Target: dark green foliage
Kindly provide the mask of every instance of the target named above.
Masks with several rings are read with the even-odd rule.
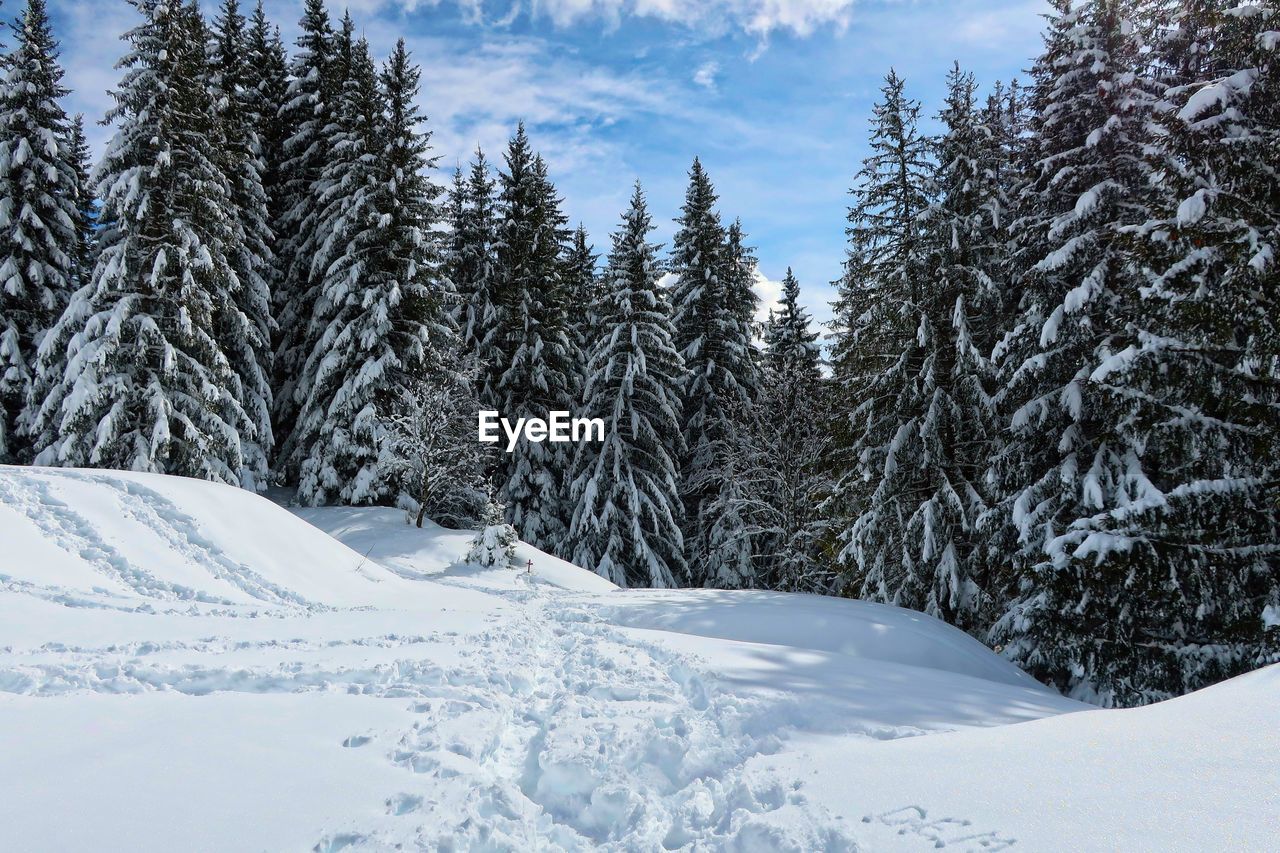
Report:
[[[657,256],[658,246],[646,241],[653,228],[639,183],[617,234],[602,279],[604,296],[597,304],[600,333],[590,353],[584,417],[603,419],[606,432],[602,443],[584,443],[578,447],[571,482],[574,507],[567,551],[570,558],[622,586],[670,587],[684,574],[676,464],[679,452],[678,406],[683,364],[674,347],[669,305],[657,282],[663,270]]]
[[[88,259],[78,199],[84,177],[80,170],[84,139],[77,148],[69,121],[59,102],[67,93],[57,51],[43,0],[28,0],[24,13],[13,23],[14,49],[4,57],[0,85],[0,287],[0,462],[28,461],[32,451],[29,434],[35,417],[38,346],[69,300],[80,265]]]
[[[687,367],[682,397],[681,428],[684,447],[680,468],[688,583],[699,586],[738,587],[753,585],[749,543],[744,522],[736,516],[737,486],[728,468],[739,445],[734,412],[747,418],[758,389],[750,323],[754,310],[754,296],[750,288],[754,267],[738,226],[726,232],[716,209],[717,195],[699,159],[695,159],[689,174],[689,183],[672,249],[670,268],[676,277],[671,296],[676,345]]]
[[[500,174],[500,214],[495,255],[497,281],[494,293],[495,322],[492,329],[488,381],[480,398],[513,422],[522,417],[548,419],[550,411],[575,411],[575,374],[581,359],[569,327],[568,291],[563,276],[562,250],[568,237],[560,200],[548,176],[545,161],[533,152],[522,124],[509,144],[505,158],[506,170]],[[521,440],[511,454],[504,454],[499,471],[499,500],[506,505],[507,517],[523,540],[547,550],[558,551],[564,544],[569,514],[566,478],[571,459],[565,445]]]
[[[121,63],[125,73],[108,118],[118,126],[99,171],[103,221],[93,276],[78,290],[54,327],[41,366],[40,408],[35,423],[39,464],[105,467],[176,474],[241,484],[243,463],[240,438],[254,431],[234,391],[234,375],[217,329],[218,310],[234,279],[233,260],[239,250],[231,187],[220,155],[226,148],[207,81],[207,30],[194,9],[161,0],[135,0],[144,21],[126,36],[132,50]]]

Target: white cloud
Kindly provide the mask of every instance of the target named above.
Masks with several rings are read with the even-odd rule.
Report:
[[[679,113],[683,99],[663,81],[589,64],[559,52],[554,46],[533,38],[491,38],[484,43],[468,47],[447,41],[414,39],[414,58],[424,64],[422,102],[428,112],[436,149],[448,156],[467,156],[477,143],[495,158],[519,120],[525,121],[535,135],[535,147],[547,154],[556,174],[619,165],[617,147],[597,131],[631,117]]]
[[[770,311],[778,308],[782,293],[782,287],[781,282],[770,279],[757,268],[754,273],[754,282],[752,288],[759,299],[756,312],[756,319],[761,322],[767,320]]]
[[[112,131],[98,123],[115,102],[108,92],[117,85],[122,73],[114,69],[114,64],[129,47],[119,36],[138,24],[140,19],[132,7],[124,3],[96,4],[79,2],[67,4],[57,11],[61,16],[55,34],[61,44],[61,62],[65,70],[64,84],[72,90],[65,104],[69,113],[83,113],[87,138],[95,151],[99,151]]]
[[[955,39],[960,44],[971,45],[993,50],[1006,50],[1015,45],[1033,45],[1043,25],[1043,20],[1040,16],[1043,4],[1037,0],[1019,5],[1015,4],[1002,8],[977,11],[958,21],[952,31]]]
[[[710,91],[715,91],[717,87],[717,79],[720,69],[719,63],[715,61],[706,61],[696,69],[692,79],[695,84],[704,88]]]
[[[787,31],[803,37],[827,27],[843,30],[848,24],[855,0],[512,0],[511,5],[497,4],[501,16],[510,21],[522,8],[534,17],[545,18],[562,27],[586,21],[599,21],[611,29],[628,17],[646,18],[693,28],[738,29],[765,39],[773,32]],[[479,0],[453,0],[469,12],[478,14],[481,5]],[[422,0],[399,0],[401,6],[411,10]],[[442,0],[426,0],[434,5]]]
[[[815,30],[829,27],[841,30],[848,26],[853,6],[853,0],[756,0],[756,2],[742,2],[734,4],[744,7],[756,7],[750,11],[746,26],[748,32],[764,36],[774,31],[789,31],[802,36],[811,35]]]

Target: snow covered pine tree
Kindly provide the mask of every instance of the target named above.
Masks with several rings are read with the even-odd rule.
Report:
[[[440,345],[456,346],[445,313],[437,245],[432,234],[438,190],[425,176],[434,163],[415,103],[420,72],[411,65],[402,39],[379,79],[363,38],[353,43],[347,76],[329,146],[333,156],[322,172],[318,234],[322,237],[312,267],[322,283],[311,317],[315,347],[306,360],[297,389],[303,398],[293,444],[299,456],[299,500],[306,504],[363,504],[396,500],[401,487],[378,462],[387,422],[414,382],[441,369]]]
[[[92,168],[89,146],[84,131],[84,122],[82,114],[77,114],[72,118],[69,139],[72,167],[75,173],[76,201],[76,215],[75,224],[78,240],[73,259],[72,273],[73,290],[86,282],[92,273],[96,250],[97,234],[98,206],[90,176]]]
[[[0,463],[30,460],[31,433],[40,398],[36,392],[37,353],[40,343],[69,300],[78,263],[84,262],[86,250],[78,200],[82,197],[79,166],[82,153],[60,102],[67,92],[43,0],[30,0],[14,27],[15,48],[3,58],[3,82],[0,86],[0,359]]]
[[[659,247],[646,241],[653,228],[639,183],[616,234],[602,283],[606,295],[600,307],[601,335],[591,350],[584,417],[602,418],[607,426],[604,442],[579,444],[573,470],[572,495],[576,503],[569,535],[572,561],[622,586],[673,587],[685,574],[680,526],[681,507],[676,468],[680,450],[679,411],[683,364],[674,347],[670,307],[657,283],[662,271],[656,256]]]
[[[721,518],[735,506],[735,486],[724,470],[728,448],[736,440],[732,412],[749,412],[756,392],[750,325],[744,322],[742,307],[752,296],[738,292],[750,278],[740,240],[732,246],[715,209],[717,196],[700,160],[695,158],[672,249],[671,272],[677,277],[672,290],[674,340],[686,366],[681,409],[682,454],[679,467],[684,513],[685,562],[690,573],[681,583],[734,589],[753,585],[749,560],[743,565],[744,525],[738,517]]]
[[[217,336],[217,306],[222,294],[234,287],[238,231],[229,215],[232,191],[220,161],[225,148],[213,100],[205,84],[208,62],[205,27],[196,11],[177,2],[133,0],[144,21],[125,36],[132,48],[121,64],[126,70],[108,118],[119,124],[97,172],[102,200],[99,252],[92,278],[77,291],[41,347],[37,418],[37,463],[117,468],[187,475],[240,485],[243,464],[240,436],[254,428],[234,392],[234,374]]]
[[[575,411],[574,374],[581,357],[570,335],[566,292],[563,279],[562,251],[567,235],[559,199],[549,179],[543,159],[533,153],[522,123],[507,148],[506,171],[501,173],[501,213],[496,248],[497,288],[495,303],[497,313],[489,359],[489,387],[496,390],[496,410],[514,423],[518,418],[548,419],[550,410]],[[566,483],[572,456],[564,443],[533,442],[521,439],[511,453],[502,455],[499,466],[499,497],[522,540],[544,550],[556,552],[562,547],[571,514]]]
[[[1126,602],[1139,655],[1127,650],[1137,696],[1146,699],[1180,694],[1280,659],[1280,320],[1277,257],[1280,238],[1280,5],[1184,2],[1170,25],[1156,32],[1157,126],[1146,178],[1161,194],[1155,216],[1133,230],[1144,239],[1130,249],[1150,265],[1128,345],[1096,368],[1089,380],[1125,393],[1137,411],[1127,419],[1141,431],[1152,487],[1145,497],[1078,523],[1086,541],[1077,550],[1104,558],[1100,570],[1123,577],[1137,599]],[[1268,631],[1267,607],[1277,614]]]
[[[276,474],[286,480],[296,480],[300,459],[293,445],[292,433],[302,400],[296,386],[308,356],[314,351],[311,317],[320,284],[312,264],[321,236],[316,232],[323,201],[320,197],[322,172],[331,158],[327,130],[334,121],[338,98],[347,72],[335,55],[335,38],[323,0],[306,0],[284,105],[280,108],[281,133],[289,135],[283,140],[282,155],[286,158],[279,168],[280,196],[274,203],[280,215],[278,229],[283,238],[277,245],[277,288],[272,295],[277,325],[275,345],[273,405],[277,447]]]
[[[1003,199],[988,164],[998,157],[999,134],[981,125],[975,106],[973,77],[956,67],[950,72],[940,138],[926,141],[933,154],[926,165],[925,207],[897,224],[912,242],[901,267],[890,267],[879,298],[890,300],[898,337],[890,370],[874,379],[858,416],[866,428],[858,444],[859,468],[871,494],[851,532],[850,545],[864,571],[863,595],[931,613],[970,631],[986,627],[992,605],[976,533],[976,522],[989,505],[984,475],[989,462],[988,438],[993,422],[988,358],[997,328],[1003,296],[997,288],[1004,236],[998,227]],[[890,182],[889,199],[909,198],[921,188],[892,184],[923,162],[910,144],[912,121],[891,117],[877,128],[886,130],[890,157],[879,162]],[[910,115],[911,106],[902,106],[899,116]],[[890,105],[898,96],[888,89]]]
[[[505,520],[505,512],[503,507],[491,498],[485,504],[480,527],[463,562],[485,568],[511,568],[515,557],[515,547],[518,541],[515,529]]]
[[[458,170],[449,200],[450,232],[446,269],[457,303],[454,309],[454,324],[460,337],[460,357],[465,361],[473,361],[480,369],[476,379],[476,392],[481,405],[491,410],[498,406],[497,371],[490,362],[499,326],[498,317],[495,246],[497,242],[494,185],[482,150],[477,149],[467,178]]]
[[[861,597],[939,613],[941,602],[935,591],[934,573],[941,565],[942,553],[920,553],[914,546],[926,545],[917,537],[922,508],[917,498],[931,493],[921,423],[934,400],[933,389],[919,389],[918,382],[936,375],[929,359],[935,352],[939,305],[934,304],[923,215],[930,205],[929,189],[933,169],[928,142],[917,131],[919,105],[905,96],[903,80],[890,70],[872,119],[871,153],[858,174],[848,218],[849,247],[845,273],[838,286],[834,367],[842,402],[850,413],[848,444],[852,467],[839,483],[838,502],[852,518],[841,557],[850,570]]]
[[[754,318],[757,298],[752,288],[757,270],[752,250],[745,245],[741,222],[736,220],[727,228],[718,301],[713,307],[717,314],[713,327],[721,330],[703,341],[719,339],[721,357],[713,367],[732,379],[739,393],[724,396],[725,408],[715,413],[721,424],[707,435],[710,465],[699,474],[711,494],[702,509],[706,527],[706,561],[701,568],[707,583],[724,588],[753,588],[760,584],[755,556],[758,548],[745,513],[749,499],[744,477],[751,450],[751,433],[757,417],[755,406],[760,392]]]
[[[830,392],[820,372],[820,349],[807,312],[799,303],[799,284],[789,267],[783,281],[779,311],[771,313],[764,330],[765,350],[760,397],[750,423],[739,473],[745,494],[739,515],[748,521],[748,532],[754,541],[757,581],[761,587],[791,591],[831,592],[834,586],[833,565],[826,552],[827,525],[821,506],[831,492],[830,454]]]
[[[574,346],[580,355],[575,373],[575,399],[582,400],[588,378],[588,363],[591,349],[602,332],[599,326],[599,312],[603,298],[602,283],[596,269],[598,258],[589,242],[585,227],[579,223],[564,257],[563,277],[566,294],[567,324]]]
[[[1116,376],[1102,382],[1107,366],[1131,344],[1138,323],[1138,298],[1147,282],[1133,246],[1132,230],[1153,218],[1155,198],[1141,168],[1146,131],[1155,99],[1128,3],[1097,0],[1074,7],[1062,0],[1050,24],[1044,53],[1033,68],[1030,177],[1018,200],[1019,220],[1014,224],[1022,303],[1019,316],[1001,351],[1004,402],[1011,419],[1011,439],[996,457],[1009,522],[1018,534],[1013,563],[1021,581],[1016,596],[992,634],[1021,666],[1072,695],[1107,705],[1139,703],[1167,696],[1168,653],[1164,635],[1175,617],[1167,608],[1169,585],[1182,583],[1151,550],[1137,546],[1146,534],[1109,535],[1096,529],[1102,519],[1128,516],[1162,494],[1151,476],[1161,466],[1146,433],[1135,388]]]
[[[218,337],[226,351],[234,377],[232,389],[252,428],[241,435],[243,461],[242,486],[260,492],[268,485],[268,465],[274,442],[272,429],[271,348],[272,323],[270,286],[273,234],[268,222],[270,214],[263,178],[262,146],[253,109],[256,91],[249,86],[253,76],[246,25],[237,0],[224,0],[214,24],[213,55],[208,85],[216,107],[226,145],[222,152],[222,165],[231,188],[229,217],[236,233],[235,252],[229,257],[235,276],[227,299],[218,299],[216,323]]]

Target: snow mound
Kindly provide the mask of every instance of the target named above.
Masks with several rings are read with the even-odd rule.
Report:
[[[425,521],[422,530],[407,524],[404,512],[386,507],[326,507],[322,508],[293,508],[295,514],[358,552],[406,577],[418,579],[447,578],[484,587],[516,588],[529,583],[548,584],[559,589],[587,592],[607,592],[619,588],[601,576],[543,552],[523,542],[518,543],[513,567],[488,569],[458,564],[469,549],[475,533],[469,530],[453,530]]]
[[[217,605],[361,606],[388,600],[393,588],[404,588],[403,580],[267,500],[238,488],[178,477],[137,473],[0,466],[0,529],[5,547],[0,559],[0,581],[12,589],[66,603],[75,598],[114,606],[139,605],[142,599]]]
[[[1049,717],[1012,726],[970,729],[927,737],[878,742],[820,737],[805,738],[783,762],[784,771],[802,769],[828,781],[814,792],[815,800],[863,826],[868,849],[889,851],[958,846],[963,849],[1191,851],[1275,849],[1280,810],[1280,665],[1274,665],[1185,696],[1142,708],[1090,711]]]
[[[406,524],[403,513],[389,508],[349,508],[290,511],[242,489],[185,478],[116,471],[0,466],[0,527],[6,547],[0,558],[0,582],[38,597],[136,607],[147,601],[209,605],[274,605],[347,608],[383,604],[405,606],[422,597],[424,588],[413,580],[445,576],[483,586],[543,583],[568,590],[605,591],[616,589],[609,581],[521,543],[516,550],[520,568],[532,561],[532,577],[518,580],[516,568],[485,571],[460,565],[474,532],[448,530],[428,523],[423,531]],[[317,522],[349,544],[344,544],[308,520]]]
[[[656,591],[632,591],[611,607],[607,616],[617,624],[748,642],[836,653],[843,656],[933,669],[1016,686],[1044,689],[1035,680],[962,631],[922,613],[876,603],[803,594],[747,591],[679,590]]]

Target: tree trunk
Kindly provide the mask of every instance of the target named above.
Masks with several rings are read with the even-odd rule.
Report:
[[[422,528],[429,493],[428,486],[428,480],[424,473],[420,498],[420,506],[416,520],[416,528]]]

